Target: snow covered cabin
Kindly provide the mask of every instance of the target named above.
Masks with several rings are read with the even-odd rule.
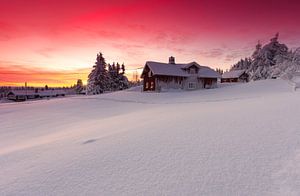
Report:
[[[39,89],[33,90],[27,90],[23,89],[21,90],[12,90],[7,94],[7,98],[10,100],[19,101],[24,101],[28,99],[34,99],[48,97],[52,97],[65,96],[66,94],[66,92],[65,91],[61,89],[51,90],[37,90]]]
[[[147,61],[145,65],[142,73],[141,78],[143,78],[143,91],[155,91],[159,92],[164,90],[173,89],[193,90],[197,89],[208,88],[213,88],[217,87],[217,82],[218,78],[222,78],[220,74],[212,69],[206,66],[201,66],[197,63],[193,62],[185,64],[176,64],[174,56],[169,58],[169,63],[163,63],[159,62]]]
[[[230,82],[228,83],[235,82],[248,82],[249,75],[246,72],[246,70],[233,70],[226,72],[223,74],[221,79],[221,83]]]
[[[19,101],[24,101],[28,99],[34,99],[39,97],[39,95],[35,92],[37,91],[31,90],[12,90],[7,94],[7,98],[10,100]]]

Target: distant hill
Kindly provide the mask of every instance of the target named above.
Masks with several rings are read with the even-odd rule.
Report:
[[[231,70],[239,70],[244,69],[249,75],[249,80],[259,80],[272,78],[276,77],[289,77],[294,72],[300,71],[300,47],[293,51],[288,48],[285,44],[279,43],[278,39],[280,35],[277,33],[275,37],[271,39],[269,43],[263,46],[260,42],[256,46],[256,48],[251,57],[239,60],[239,62],[232,66]]]

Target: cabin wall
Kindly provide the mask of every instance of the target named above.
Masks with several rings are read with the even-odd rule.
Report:
[[[10,93],[7,95],[7,99],[9,100],[20,101],[25,101],[27,99],[26,95],[22,95],[20,94],[21,95],[16,95],[12,93]]]
[[[197,76],[193,76],[186,78],[178,77],[162,76],[158,76],[155,81],[156,87],[155,91],[159,92],[162,91],[169,89],[175,89],[192,90],[196,90],[206,88],[217,88],[217,78],[198,78]]]
[[[187,90],[194,90],[201,89],[203,85],[202,86],[202,81],[198,80],[197,76],[195,75],[193,76],[191,76],[187,78],[186,79],[184,82],[184,89]],[[190,83],[193,83],[194,85],[191,89],[191,87]]]
[[[153,91],[157,90],[156,77],[154,76],[153,75],[148,67],[146,67],[144,71],[143,78],[143,91]]]
[[[249,75],[247,73],[243,73],[240,77],[236,78],[223,78],[221,79],[221,83],[230,83],[245,82],[249,82]]]
[[[218,79],[216,78],[199,78],[200,82],[201,80],[202,88],[208,89],[212,88],[216,88],[218,87],[217,83],[218,85]]]
[[[222,78],[221,81],[221,83],[234,83],[239,82],[238,79],[239,78]]]
[[[157,87],[156,91],[161,92],[159,91],[163,91],[167,89],[183,89],[183,85],[184,79],[183,77],[179,77],[165,76],[158,76],[156,79],[156,87]]]
[[[238,78],[231,78],[221,79],[221,83],[234,83],[241,82],[239,83],[248,82],[248,76],[246,75],[244,75]]]
[[[147,77],[149,78],[144,78],[143,90],[146,91],[155,91],[157,87],[156,86],[156,82],[154,81],[156,81],[155,77],[150,77],[152,78]]]
[[[217,88],[218,86],[218,79],[212,79],[212,84],[210,88]]]

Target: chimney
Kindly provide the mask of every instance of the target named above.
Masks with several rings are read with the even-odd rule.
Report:
[[[175,64],[175,57],[171,56],[170,58],[169,56],[169,64]]]

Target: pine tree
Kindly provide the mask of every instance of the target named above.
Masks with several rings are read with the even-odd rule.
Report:
[[[217,72],[221,75],[223,75],[224,72],[225,71],[220,68],[216,68],[216,72]]]
[[[95,64],[93,67],[93,69],[89,75],[88,77],[88,81],[87,90],[88,94],[99,94],[104,92],[110,90],[109,81],[110,80],[108,72],[106,69],[106,67],[107,65],[103,56],[102,53],[98,53],[97,56]]]
[[[77,94],[80,94],[83,90],[83,83],[81,79],[79,79],[78,78],[77,83],[75,87],[75,90]]]
[[[247,58],[243,59],[242,59],[238,62],[232,66],[230,70],[245,70],[249,68],[251,64],[251,59]]]
[[[279,34],[277,33],[270,41],[270,43],[261,48],[261,44],[260,43],[256,46],[256,50],[253,54],[252,56],[253,60],[251,64],[249,69],[246,71],[248,72],[250,76],[250,80],[254,80],[267,79],[272,77],[272,73],[274,69],[274,67],[277,63],[278,59],[281,59],[288,55],[288,50],[287,46],[278,42]]]
[[[262,45],[259,40],[257,46],[256,44],[256,49],[252,55],[253,60],[254,59],[257,58],[262,48]]]
[[[258,80],[272,78],[276,75],[277,76],[282,74],[282,70],[286,70],[287,64],[291,63],[290,62],[289,58],[290,53],[287,46],[278,42],[279,35],[278,33],[271,39],[269,43],[264,46],[259,41],[255,48],[251,58],[242,59],[234,65],[232,66],[231,70],[246,70],[246,72],[249,76],[249,80]]]
[[[124,62],[121,67],[122,71],[123,76],[125,73],[125,67]]]
[[[278,62],[275,66],[273,71],[272,72],[272,76],[273,78],[282,77],[286,79],[292,79],[289,77],[292,77],[293,73],[298,72],[300,72],[300,48],[298,48],[294,51],[289,51],[287,56],[286,56],[283,58],[277,58],[277,62]]]
[[[113,63],[112,68],[115,72],[116,68],[115,62],[113,62]]]
[[[114,62],[112,66],[112,72],[111,70],[110,75],[111,81],[110,81],[112,89],[110,90],[114,91],[121,90],[125,89],[129,87],[129,83],[127,77],[123,74],[125,74],[125,66],[123,63],[121,67],[119,63],[115,64]],[[121,71],[122,69],[122,73]]]
[[[94,67],[93,65],[93,69],[89,75],[88,80],[87,90],[88,94],[97,94],[102,93],[106,91],[114,91],[121,90],[125,89],[129,87],[129,82],[126,76],[125,75],[125,67],[124,62],[121,66],[119,63],[115,64],[116,63],[110,64],[106,64],[105,60],[103,57],[102,53],[98,53],[100,54],[97,54],[97,58]],[[107,69],[108,66],[108,71]]]
[[[120,65],[117,61],[116,70],[117,68],[117,74],[121,73],[120,72]]]

